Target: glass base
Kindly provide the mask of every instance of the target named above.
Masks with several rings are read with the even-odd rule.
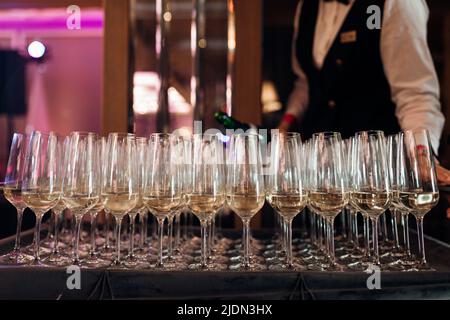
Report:
[[[52,253],[42,260],[44,263],[50,266],[61,267],[66,267],[70,265],[72,265],[72,260],[70,257],[63,254],[57,253]]]
[[[105,268],[109,267],[112,263],[111,260],[107,259],[104,259],[96,255],[92,256],[90,256],[87,258],[83,260],[83,265],[89,268]]]
[[[195,264],[190,264],[188,267],[189,270],[202,271],[224,271],[228,269],[227,265],[218,263],[209,263],[205,266],[201,266],[203,265],[200,263],[193,263]]]
[[[267,270],[267,266],[263,265],[264,264],[251,263],[248,265],[244,265],[243,263],[239,263],[237,264],[233,264],[229,266],[229,270],[236,271],[246,272],[247,271],[263,271]]]
[[[269,270],[274,271],[286,271],[297,272],[304,271],[308,270],[307,266],[294,262],[290,265],[286,264],[286,263],[271,265],[268,268]]]
[[[340,272],[344,271],[344,266],[341,265],[336,263],[332,263],[327,265],[326,265],[324,269],[326,270],[324,271],[331,271]]]
[[[13,251],[5,255],[1,256],[0,257],[0,265],[26,265],[31,263],[34,261],[34,257],[31,255],[26,254],[19,251]]]

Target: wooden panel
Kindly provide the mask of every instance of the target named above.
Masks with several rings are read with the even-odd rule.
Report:
[[[236,34],[236,45],[234,75],[234,82],[233,103],[232,116],[241,121],[258,125],[261,123],[262,106],[261,101],[262,61],[262,0],[235,0]],[[261,212],[251,220],[251,228],[256,229],[261,226]],[[236,228],[240,229],[242,225],[240,219],[236,219]]]
[[[102,117],[102,133],[106,134],[110,132],[128,132],[129,106],[131,102],[130,62],[130,4],[128,0],[104,0],[105,21],[104,22],[104,55]]]
[[[251,0],[239,1],[234,1],[236,17],[236,46],[235,65],[234,69],[235,75],[233,105],[233,116],[242,121],[257,124],[261,124],[261,86],[262,52],[262,0]]]

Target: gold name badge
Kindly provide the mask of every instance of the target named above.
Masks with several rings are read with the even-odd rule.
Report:
[[[356,30],[351,31],[345,32],[344,32],[340,34],[340,39],[341,43],[349,43],[356,42],[357,40],[357,34]]]

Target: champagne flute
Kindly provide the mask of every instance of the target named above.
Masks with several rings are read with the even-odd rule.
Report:
[[[391,206],[392,194],[389,178],[386,147],[386,142],[383,131],[367,131],[357,133],[355,137],[354,168],[352,179],[352,186],[350,199],[353,205],[369,217],[372,223],[372,238],[374,249],[374,259],[373,264],[380,265],[379,254],[378,231],[378,218]]]
[[[34,261],[31,263],[36,266],[43,265],[40,258],[40,236],[42,217],[46,212],[54,207],[60,199],[61,193],[61,184],[58,176],[59,172],[58,167],[61,160],[61,151],[58,147],[58,138],[56,134],[52,133],[47,134],[35,130],[30,136],[26,150],[21,188],[23,200],[27,207],[35,213],[36,219],[34,245]]]
[[[348,202],[348,183],[345,171],[346,169],[343,156],[341,134],[334,132],[315,133],[312,138],[311,154],[309,159],[311,168],[309,176],[309,187],[310,189],[308,197],[310,207],[324,218],[326,223],[326,233],[328,242],[327,249],[328,249],[329,263],[328,270],[342,270],[341,266],[337,264],[335,257],[334,246],[334,218],[341,212]]]
[[[196,134],[193,136],[192,169],[192,178],[190,187],[187,194],[187,204],[189,208],[200,221],[201,229],[201,262],[198,264],[193,264],[189,266],[192,269],[210,270],[211,269],[217,270],[218,264],[208,264],[207,241],[207,231],[208,225],[214,217],[216,212],[222,207],[225,201],[225,186],[224,159],[223,146],[219,135],[208,135]]]
[[[100,268],[108,266],[111,264],[111,260],[103,254],[103,257],[97,249],[97,240],[96,236],[97,224],[97,219],[99,215],[104,209],[103,200],[101,194],[102,182],[105,178],[105,168],[106,160],[105,162],[106,155],[107,141],[105,137],[98,137],[97,142],[98,165],[100,172],[99,171],[100,185],[100,192],[99,199],[97,202],[88,212],[90,216],[90,251],[88,256],[82,261],[85,265],[91,268]],[[107,221],[108,218],[105,213],[105,218]]]
[[[54,266],[66,266],[71,263],[71,259],[67,254],[60,252],[59,247],[59,222],[63,212],[67,208],[61,196],[59,201],[52,209],[54,217],[54,232],[53,247],[51,252],[43,261],[47,264]],[[62,155],[61,160],[58,167],[59,172],[58,176],[59,182],[61,185],[61,192],[63,188],[63,180],[65,175],[65,171],[68,164],[69,144],[70,140],[68,136],[64,140],[59,140],[58,143],[62,144],[58,147],[62,149]]]
[[[420,262],[414,267],[419,270],[429,270],[430,268],[427,263],[425,252],[423,222],[425,215],[439,202],[439,194],[433,154],[429,136],[427,130],[412,130],[401,133],[401,144],[399,150],[400,153],[398,159],[400,162],[398,169],[402,171],[398,176],[398,193],[396,193],[397,200],[405,210],[413,214],[417,223]]]
[[[0,257],[0,264],[26,264],[31,262],[34,258],[31,256],[21,252],[21,232],[23,212],[27,207],[23,200],[21,186],[23,171],[24,160],[26,145],[26,136],[19,133],[15,133],[12,139],[5,177],[5,181],[3,185],[3,189],[4,197],[17,209],[17,222],[14,249],[9,253]]]
[[[170,134],[160,133],[155,133],[150,136],[150,142],[149,153],[147,157],[146,166],[147,177],[145,183],[143,198],[144,203],[150,212],[156,217],[158,224],[158,260],[154,268],[160,269],[164,269],[163,252],[163,236],[164,222],[170,213],[178,209],[182,200],[182,189],[178,175],[179,165],[177,165],[176,152],[174,152],[174,145],[176,137]]]
[[[137,184],[138,200],[136,205],[128,214],[130,219],[129,234],[129,250],[127,260],[125,263],[126,266],[130,268],[135,267],[142,266],[142,262],[138,260],[134,252],[135,251],[134,244],[135,228],[136,216],[139,215],[143,216],[147,210],[143,202],[143,195],[144,185],[146,177],[146,172],[145,168],[146,158],[148,150],[148,138],[138,137],[136,140],[136,148]],[[141,237],[143,232],[141,231]]]
[[[230,153],[229,157],[231,161],[228,168],[227,177],[227,202],[229,206],[241,219],[243,223],[243,237],[244,255],[242,263],[236,266],[232,266],[233,269],[250,270],[258,270],[265,269],[265,266],[256,264],[250,262],[250,222],[252,217],[261,210],[265,201],[265,196],[264,181],[259,140],[259,136],[254,133],[241,133],[233,135]]]
[[[72,212],[75,222],[75,230],[73,242],[72,264],[76,265],[81,265],[81,261],[79,255],[79,246],[81,222],[83,216],[95,207],[99,202],[101,183],[101,169],[98,148],[98,137],[96,133],[86,132],[72,132],[69,136],[69,148],[67,152],[68,157],[67,166],[63,180],[63,189],[62,198],[67,208]]]
[[[136,140],[134,134],[120,133],[110,133],[108,137],[106,155],[105,174],[102,185],[102,197],[105,210],[113,215],[116,220],[116,254],[112,265],[117,268],[125,267],[121,258],[120,246],[121,240],[121,225],[123,217],[136,207],[139,201],[139,190],[136,149]]]
[[[389,263],[389,266],[394,269],[406,270],[406,265],[413,265],[414,263],[409,247],[409,241],[406,240],[406,234],[410,232],[404,229],[404,249],[401,248],[399,238],[397,224],[397,217],[400,213],[401,220],[408,217],[408,211],[405,210],[398,201],[398,197],[394,196],[398,193],[399,188],[398,186],[399,180],[397,175],[401,172],[397,166],[401,163],[398,158],[400,154],[401,138],[401,134],[389,135],[387,139],[388,161],[389,174],[393,197],[389,210],[391,214],[392,231],[395,243],[395,245],[391,253],[392,257],[397,259]]]
[[[272,207],[282,218],[286,225],[286,263],[279,265],[277,264],[273,266],[285,269],[305,270],[304,266],[294,260],[292,250],[292,220],[305,208],[307,200],[307,194],[303,184],[304,182],[302,173],[302,167],[303,163],[301,147],[301,138],[299,133],[274,133],[272,136],[271,148],[272,170],[268,180],[270,185],[267,188],[269,202]]]
[[[193,259],[192,255],[187,255],[186,252],[179,247],[179,236],[180,228],[179,224],[175,223],[175,241],[173,242],[173,231],[172,227],[174,219],[177,220],[183,210],[188,209],[188,194],[191,186],[192,166],[192,135],[180,135],[175,138],[173,147],[174,157],[177,167],[176,173],[178,182],[181,189],[181,199],[178,208],[169,214],[168,221],[169,232],[168,260],[165,264],[165,269],[179,270],[188,268],[190,263]],[[175,247],[172,246],[174,243]]]

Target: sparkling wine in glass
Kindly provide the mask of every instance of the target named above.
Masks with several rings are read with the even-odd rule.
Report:
[[[19,133],[15,133],[12,138],[10,150],[5,177],[5,182],[2,184],[3,194],[7,201],[15,207],[17,211],[17,220],[15,240],[15,244],[13,250],[9,253],[0,257],[0,264],[26,264],[31,262],[35,258],[22,252],[21,251],[21,233],[23,213],[27,206],[23,200],[21,186],[23,172],[24,158],[27,144],[25,135]]]
[[[250,262],[250,221],[254,215],[258,213],[264,205],[265,199],[265,190],[259,136],[253,133],[241,133],[233,135],[230,153],[228,156],[231,162],[228,164],[227,181],[227,202],[229,206],[243,222],[243,235],[244,255],[242,263],[232,269],[251,270],[258,270],[265,269],[265,266]]]
[[[272,165],[269,173],[268,184],[266,187],[267,197],[270,204],[273,208],[282,218],[286,225],[286,264],[274,265],[283,269],[289,269],[302,270],[306,268],[293,259],[292,246],[292,220],[305,208],[307,201],[307,193],[304,187],[304,181],[302,168],[303,164],[301,140],[300,134],[296,133],[272,133],[271,150]]]
[[[192,180],[187,195],[187,204],[189,208],[200,221],[201,229],[201,263],[189,265],[191,269],[198,269],[205,270],[212,269],[216,270],[218,266],[208,263],[207,240],[207,229],[216,213],[223,205],[225,201],[225,173],[224,169],[225,161],[222,141],[219,135],[196,134],[193,136],[192,169]]]
[[[424,217],[432,208],[436,206],[439,200],[439,193],[433,153],[429,135],[427,130],[411,130],[401,134],[398,159],[399,163],[397,168],[401,172],[397,175],[398,181],[398,190],[395,194],[396,200],[404,210],[411,213],[415,218],[417,223],[419,250],[420,260],[415,267],[420,270],[429,270],[430,268],[426,261],[424,237],[423,224]]]
[[[390,207],[392,199],[392,193],[389,175],[387,157],[386,140],[382,131],[366,131],[357,133],[355,137],[354,164],[354,169],[352,179],[352,186],[350,196],[351,203],[360,211],[367,215],[370,219],[372,223],[372,240],[374,248],[374,259],[373,264],[380,265],[379,254],[378,231],[378,221],[380,216]]]
[[[326,233],[329,261],[328,270],[340,270],[343,268],[336,262],[334,248],[334,219],[344,208],[348,202],[348,185],[342,145],[341,134],[334,132],[325,132],[313,134],[310,150],[311,153],[308,160],[310,168],[308,183],[309,187],[308,201],[312,210],[324,218],[326,222]]]
[[[42,216],[59,202],[61,194],[61,186],[58,167],[61,160],[61,151],[58,142],[58,138],[56,134],[52,133],[44,133],[37,131],[31,133],[26,150],[21,188],[23,200],[27,207],[35,213],[36,217],[34,244],[34,260],[32,264],[38,266],[43,265],[40,256],[40,237]]]
[[[101,177],[101,169],[98,149],[99,147],[97,134],[88,132],[72,132],[69,136],[69,145],[67,153],[68,156],[67,167],[64,174],[62,198],[65,205],[72,213],[75,220],[75,230],[73,242],[73,248],[72,263],[75,265],[81,265],[82,261],[80,259],[79,252],[80,230],[82,217],[96,206],[100,199]]]
[[[106,156],[105,173],[102,185],[102,198],[104,207],[106,212],[111,213],[116,220],[116,255],[113,264],[114,267],[119,268],[125,267],[121,258],[121,226],[123,217],[136,207],[140,199],[139,195],[138,168],[136,141],[134,134],[120,133],[110,133],[108,137]]]
[[[174,146],[177,137],[170,134],[158,133],[150,135],[149,148],[146,164],[146,169],[147,175],[144,188],[143,197],[144,203],[150,212],[156,217],[158,224],[158,260],[154,268],[160,269],[164,269],[163,250],[163,239],[164,221],[170,214],[178,209],[182,200],[182,187],[179,178],[179,167]]]

